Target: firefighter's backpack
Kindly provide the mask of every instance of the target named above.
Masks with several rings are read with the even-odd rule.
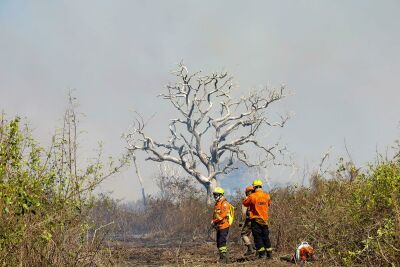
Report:
[[[229,225],[232,225],[234,220],[235,208],[233,205],[228,202],[229,207],[228,220]]]

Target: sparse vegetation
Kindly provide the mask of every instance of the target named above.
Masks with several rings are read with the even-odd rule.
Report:
[[[400,263],[398,255],[400,247],[400,163],[397,159],[381,162],[369,166],[369,170],[364,173],[358,172],[354,175],[355,165],[341,161],[337,171],[332,173],[332,177],[323,177],[317,173],[311,176],[311,186],[291,186],[272,190],[271,194],[273,201],[270,220],[273,246],[278,254],[290,253],[300,241],[307,240],[316,248],[319,260],[326,264],[339,266],[370,265],[388,265],[396,266]],[[160,195],[149,197],[149,205],[143,210],[131,211],[129,216],[132,227],[120,236],[130,236],[139,235],[150,240],[178,245],[180,242],[193,243],[212,241],[213,236],[209,236],[208,222],[211,215],[211,208],[204,205],[202,192],[187,178],[160,175],[158,179],[160,188]],[[242,252],[237,251],[237,246],[241,242],[237,218],[230,232],[230,242],[236,249],[236,259],[241,259]],[[239,210],[243,192],[238,193],[229,197]]]
[[[291,187],[283,189],[277,189],[272,192],[274,203],[271,213],[273,217],[271,221],[276,245],[279,250],[287,250],[300,241],[305,239],[315,245],[321,260],[337,265],[390,265],[395,266],[399,265],[400,233],[399,201],[400,193],[400,166],[398,161],[379,162],[376,166],[371,166],[368,172],[356,176],[354,180],[341,173],[351,171],[353,166],[346,169],[341,166],[333,178],[325,179],[317,174],[312,177],[311,187]]]
[[[140,265],[155,263],[162,264],[213,264],[214,258],[213,232],[209,227],[212,209],[204,203],[205,193],[193,179],[162,168],[156,179],[160,193],[147,197],[146,205],[140,202],[131,205],[114,200],[105,195],[94,195],[93,191],[100,182],[119,170],[127,162],[126,158],[105,168],[99,152],[95,160],[85,166],[77,160],[77,138],[76,119],[72,104],[66,113],[63,127],[55,136],[51,147],[47,152],[34,140],[28,127],[18,118],[7,120],[3,114],[0,121],[0,261],[2,266],[87,266]],[[330,173],[311,175],[310,186],[292,186],[274,189],[270,192],[273,200],[270,223],[272,242],[277,254],[289,254],[300,241],[305,240],[313,245],[322,264],[342,266],[369,265],[398,266],[400,249],[400,160],[397,152],[395,159],[387,159],[369,165],[368,170],[357,168],[350,162],[339,161],[337,170]],[[231,259],[236,262],[247,260],[242,257],[239,228],[239,213],[236,220],[230,232]],[[239,211],[243,195],[243,191],[229,197]],[[151,252],[160,245],[156,258]],[[194,251],[193,245],[205,251]],[[191,256],[197,253],[202,256],[197,258]],[[150,243],[153,249],[146,250]]]
[[[65,114],[64,127],[55,135],[50,149],[46,151],[34,140],[28,127],[21,122],[20,118],[7,120],[3,114],[0,120],[0,252],[0,265],[5,266],[91,266],[101,262],[105,263],[113,261],[105,252],[100,241],[102,236],[90,234],[95,229],[99,227],[97,223],[90,223],[88,215],[94,203],[93,191],[102,180],[120,169],[126,163],[124,158],[116,166],[113,162],[106,171],[101,161],[101,154],[91,163],[83,167],[81,162],[77,162],[77,124],[73,106]]]

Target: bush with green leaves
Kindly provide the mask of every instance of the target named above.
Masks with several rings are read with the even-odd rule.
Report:
[[[22,124],[20,118],[15,118],[8,121],[3,115],[0,119],[0,244],[0,266],[44,266],[89,265],[98,260],[101,251],[99,243],[95,236],[88,237],[88,231],[96,225],[89,222],[87,215],[93,204],[94,197],[93,191],[100,182],[119,170],[126,162],[126,158],[122,158],[118,165],[110,164],[109,169],[105,171],[100,152],[94,161],[83,167],[79,167],[83,163],[77,162],[77,124],[75,114],[72,109],[68,109],[64,118],[64,127],[55,135],[50,149],[46,150],[35,141],[27,125]]]
[[[352,220],[355,225],[363,226],[360,238],[353,248],[349,250],[344,258],[346,263],[358,262],[363,259],[368,259],[369,261],[384,262],[389,265],[400,264],[400,169],[400,165],[396,162],[384,162],[375,167],[371,167],[371,173],[366,175],[361,175],[357,177],[356,183],[357,185],[352,198]]]
[[[366,265],[375,266],[379,265],[396,266],[400,265],[400,165],[397,160],[380,162],[370,166],[368,171],[354,175],[356,169],[353,165],[349,164],[343,168],[342,162],[333,178],[326,179],[316,173],[312,178],[310,187],[290,187],[282,189],[277,189],[272,192],[273,205],[271,212],[271,230],[275,245],[281,250],[293,250],[300,241],[305,240],[311,243],[317,249],[317,253],[320,259],[332,265]],[[341,175],[345,172],[350,175]]]

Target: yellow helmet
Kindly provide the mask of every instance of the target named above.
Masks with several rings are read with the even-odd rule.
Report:
[[[261,179],[258,179],[254,180],[252,184],[254,187],[258,186],[262,186],[263,184]]]
[[[224,189],[220,187],[216,187],[213,192],[213,193],[218,194],[224,194]]]

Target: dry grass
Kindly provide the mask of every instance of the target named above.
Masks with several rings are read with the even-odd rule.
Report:
[[[270,224],[272,244],[277,256],[293,252],[295,247],[303,240],[310,242],[315,248],[320,263],[328,266],[400,264],[398,254],[400,250],[399,221],[399,204],[400,172],[399,164],[395,162],[385,162],[372,167],[370,171],[351,179],[344,178],[338,171],[333,178],[327,179],[313,174],[310,187],[291,187],[276,189],[271,192],[272,200]],[[209,225],[212,209],[205,204],[205,196],[200,192],[193,194],[196,190],[186,180],[179,184],[179,179],[172,178],[176,181],[169,186],[178,186],[183,190],[170,190],[170,192],[182,192],[177,196],[151,196],[145,209],[131,209],[128,216],[122,217],[131,219],[128,225],[124,218],[123,227],[119,228],[118,236],[129,236],[142,235],[145,241],[155,244],[154,249],[162,251],[162,256],[149,256],[147,264],[155,264],[159,261],[169,264],[174,260],[182,264],[190,262],[184,251],[192,246],[198,247],[191,258],[199,264],[199,258],[205,264],[211,264],[216,258],[215,244],[210,241]],[[244,195],[239,194],[229,197],[238,209],[237,218],[231,228],[229,237],[231,252],[237,264],[245,248],[241,245],[239,224],[240,202]],[[134,245],[128,249],[131,256],[140,250],[141,242],[133,238],[129,244]],[[167,250],[163,249],[162,243],[169,244]],[[116,203],[116,210],[123,212]],[[206,253],[207,260],[202,258],[203,253]],[[179,257],[175,257],[178,250]],[[203,246],[209,246],[208,250]]]

